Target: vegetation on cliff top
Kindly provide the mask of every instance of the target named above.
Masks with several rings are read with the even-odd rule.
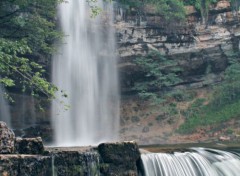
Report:
[[[180,23],[185,21],[186,16],[185,7],[183,6],[188,6],[190,5],[195,7],[196,9],[201,15],[202,24],[206,25],[206,28],[208,23],[209,12],[211,5],[215,4],[219,1],[215,0],[163,0],[140,0],[142,1],[136,0],[118,0],[122,3],[126,5],[128,9],[134,9],[137,11],[137,15],[140,16],[144,16],[146,12],[154,13],[162,17],[162,22],[165,21],[166,25],[170,25],[174,23]],[[232,10],[238,11],[239,9],[240,4],[239,0],[230,0]],[[150,10],[146,10],[146,6],[151,6]]]
[[[185,20],[185,11],[184,4],[182,1],[176,0],[144,0],[140,1],[136,0],[118,0],[123,4],[124,4],[130,9],[134,8],[137,12],[137,15],[142,16],[140,15],[144,16],[145,10],[144,10],[148,5],[152,7],[151,9],[151,13],[155,13],[159,15],[169,24],[169,23],[180,22]]]

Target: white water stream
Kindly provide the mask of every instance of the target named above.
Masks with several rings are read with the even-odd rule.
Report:
[[[114,30],[112,26],[113,18],[113,12],[112,3],[106,4],[99,0],[98,6],[103,9],[103,13],[94,18],[90,17],[89,5],[86,0],[69,0],[69,3],[62,3],[59,7],[59,19],[61,27],[65,35],[63,44],[59,47],[59,52],[53,59],[53,83],[67,94],[66,98],[62,97],[60,92],[57,96],[57,100],[52,103],[52,123],[54,127],[55,139],[55,145],[61,146],[80,145],[92,145],[104,141],[110,141],[117,140],[119,127],[119,106],[118,83],[115,52],[115,43]],[[68,110],[64,110],[64,105],[69,106]]]
[[[140,155],[142,160],[144,168],[144,175],[147,176],[240,176],[240,157],[232,153],[218,150],[210,149],[199,148],[195,148],[192,152],[175,152],[174,154],[160,153],[153,153]]]

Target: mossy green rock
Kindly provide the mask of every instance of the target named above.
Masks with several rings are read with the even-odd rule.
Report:
[[[110,176],[137,176],[137,163],[140,158],[140,154],[138,146],[135,142],[123,142],[119,143],[105,143],[101,144],[98,146],[98,150],[102,160],[101,168],[101,172],[103,175]]]
[[[19,137],[15,139],[15,153],[22,154],[43,154],[44,150],[43,142],[42,141],[41,137],[33,138],[19,138]]]

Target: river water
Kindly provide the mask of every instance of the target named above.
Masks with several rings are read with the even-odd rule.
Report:
[[[143,175],[148,176],[240,176],[240,158],[238,152],[229,152],[215,149],[201,148],[192,148],[185,152],[161,153],[152,153],[142,154],[141,158],[143,165],[144,171]]]

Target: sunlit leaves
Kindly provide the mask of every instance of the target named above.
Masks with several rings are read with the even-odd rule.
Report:
[[[7,87],[15,86],[17,82],[17,84],[23,85],[22,88],[23,91],[31,90],[31,91],[35,90],[35,95],[39,93],[43,94],[48,97],[53,97],[55,92],[57,88],[48,82],[43,76],[44,71],[41,65],[24,57],[24,55],[31,53],[31,51],[27,44],[25,40],[17,41],[13,41],[5,39],[0,38],[0,75],[5,76],[0,79],[0,83],[1,83]]]
[[[7,87],[11,87],[15,85],[14,81],[12,79],[6,78],[1,78],[0,81],[1,84],[3,84]]]
[[[54,92],[58,89],[50,83],[49,83],[46,77],[46,67],[45,63],[49,62],[50,56],[55,50],[53,44],[56,40],[61,38],[62,34],[56,29],[56,15],[57,9],[56,7],[59,2],[63,2],[63,0],[19,0],[15,1],[9,0],[2,0],[0,3],[0,75],[1,77],[0,82],[7,87],[14,87],[35,96],[45,96],[49,98],[54,97]]]

